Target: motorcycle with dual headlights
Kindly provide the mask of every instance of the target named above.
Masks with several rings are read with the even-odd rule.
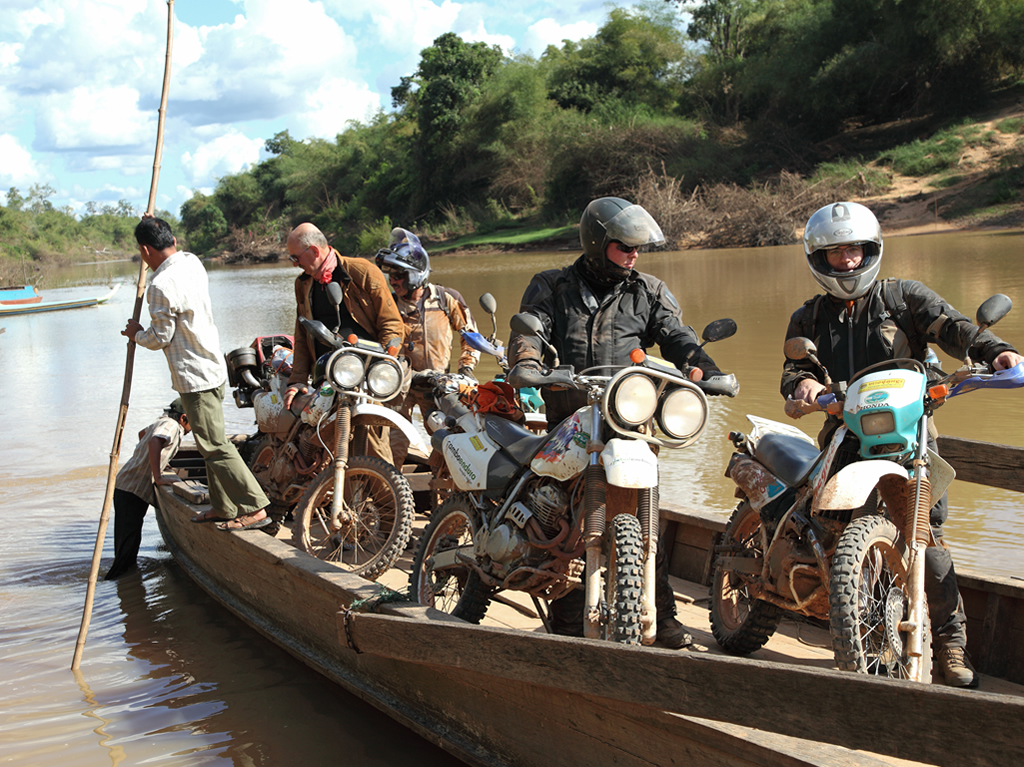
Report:
[[[273,503],[272,516],[293,513],[292,536],[294,545],[325,561],[372,580],[391,567],[410,541],[415,506],[409,482],[391,463],[364,454],[367,427],[384,426],[401,429],[419,450],[428,451],[415,427],[399,413],[382,405],[401,393],[405,374],[403,364],[378,344],[353,337],[342,339],[321,323],[300,318],[304,327],[331,350],[316,361],[310,392],[296,396],[288,409],[283,406],[290,369],[287,356],[292,345],[290,336],[259,337],[252,346],[227,354],[229,377],[238,407],[254,407],[259,430],[240,450]]]
[[[601,366],[575,372],[571,366],[515,366],[506,375],[509,392],[519,387],[570,388],[587,393],[587,403],[550,432],[538,434],[517,421],[515,410],[483,408],[479,396],[468,396],[459,378],[438,373],[414,377],[413,383],[431,390],[439,411],[438,426],[430,438],[453,480],[455,492],[434,513],[420,540],[410,577],[411,593],[416,600],[472,622],[479,622],[503,589],[528,592],[547,631],[552,631],[548,605],[576,588],[585,592],[584,636],[629,644],[652,644],[656,637],[655,574],[659,519],[657,450],[686,448],[697,441],[709,420],[706,393],[734,396],[739,389],[734,376],[715,376],[712,381],[692,382],[672,365],[648,357],[638,348],[629,366]],[[539,322],[529,315],[516,315],[511,322],[515,333],[540,336]],[[736,330],[730,319],[705,332],[705,341],[729,337]]]

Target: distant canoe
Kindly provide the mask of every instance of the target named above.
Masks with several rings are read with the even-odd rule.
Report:
[[[79,308],[101,304],[106,302],[115,295],[120,286],[116,284],[109,292],[101,296],[53,301],[39,301],[35,303],[8,303],[4,301],[0,302],[0,316],[4,316]]]
[[[6,286],[0,288],[0,305],[11,305],[34,304],[41,302],[42,298],[37,289],[32,286]]]

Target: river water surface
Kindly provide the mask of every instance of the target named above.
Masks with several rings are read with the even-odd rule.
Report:
[[[89,636],[78,677],[69,671],[80,619],[123,382],[126,341],[119,333],[132,310],[137,266],[121,263],[68,269],[65,289],[45,291],[45,300],[100,293],[103,285],[124,285],[110,305],[1,319],[0,432],[0,523],[0,679],[0,762],[46,767],[119,764],[352,765],[457,764],[456,760],[337,688],[250,630],[204,594],[175,564],[164,548],[152,518],[147,519],[138,575],[98,585]],[[737,399],[713,399],[709,430],[692,449],[663,453],[662,499],[685,506],[712,508],[725,516],[734,505],[732,483],[722,475],[731,449],[725,433],[746,428],[745,413],[784,420],[778,386],[787,317],[816,291],[799,246],[773,248],[644,254],[638,267],[665,279],[683,307],[684,319],[698,330],[717,317],[733,317],[740,327],[737,336],[707,348],[721,368],[738,374],[743,389]],[[994,331],[1020,348],[1024,343],[1024,272],[1019,265],[1024,233],[1013,232],[888,237],[881,275],[919,278],[969,316],[991,293],[1005,292],[1019,305]],[[1024,578],[1024,518],[1020,494],[956,482],[951,489],[947,536],[959,568]],[[256,335],[292,331],[294,267],[211,268],[211,293],[223,351],[249,345]],[[461,290],[475,310],[477,296],[489,290],[499,300],[498,337],[508,340],[508,323],[533,272],[572,262],[573,252],[433,259],[435,281]],[[951,401],[936,419],[943,433],[1024,447],[1024,392],[977,392]],[[163,355],[139,348],[120,459],[130,456],[139,431],[155,419],[174,395]],[[251,432],[253,411],[238,411],[227,398],[229,431]],[[101,573],[113,557],[110,525]],[[820,422],[809,417],[799,424],[813,435]],[[490,320],[476,312],[482,333],[491,333]],[[481,377],[498,372],[495,364],[483,363]]]

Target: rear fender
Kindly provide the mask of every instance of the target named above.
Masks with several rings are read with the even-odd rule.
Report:
[[[812,513],[821,510],[836,510],[855,509],[864,505],[873,491],[880,483],[889,483],[898,478],[905,484],[909,474],[902,466],[886,460],[857,461],[845,467],[835,475],[829,479],[822,491],[816,496],[812,505]]]

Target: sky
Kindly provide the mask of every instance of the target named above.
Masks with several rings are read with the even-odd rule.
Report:
[[[390,89],[417,69],[420,51],[445,32],[453,31],[467,41],[499,45],[505,53],[542,53],[547,45],[593,36],[613,6],[601,0],[487,0],[480,2],[433,0],[176,0],[170,85],[156,207],[176,215],[195,189],[209,195],[218,180],[267,158],[263,142],[286,128],[293,138],[334,138],[350,120],[365,121],[380,109],[391,110]],[[123,198],[140,212],[146,209],[152,177],[166,47],[168,5],[162,0],[1,0],[0,5],[0,203],[12,186],[25,196],[34,184],[55,189],[51,204],[83,213],[88,202],[115,206]],[[619,0],[617,6],[633,6],[632,0]]]

